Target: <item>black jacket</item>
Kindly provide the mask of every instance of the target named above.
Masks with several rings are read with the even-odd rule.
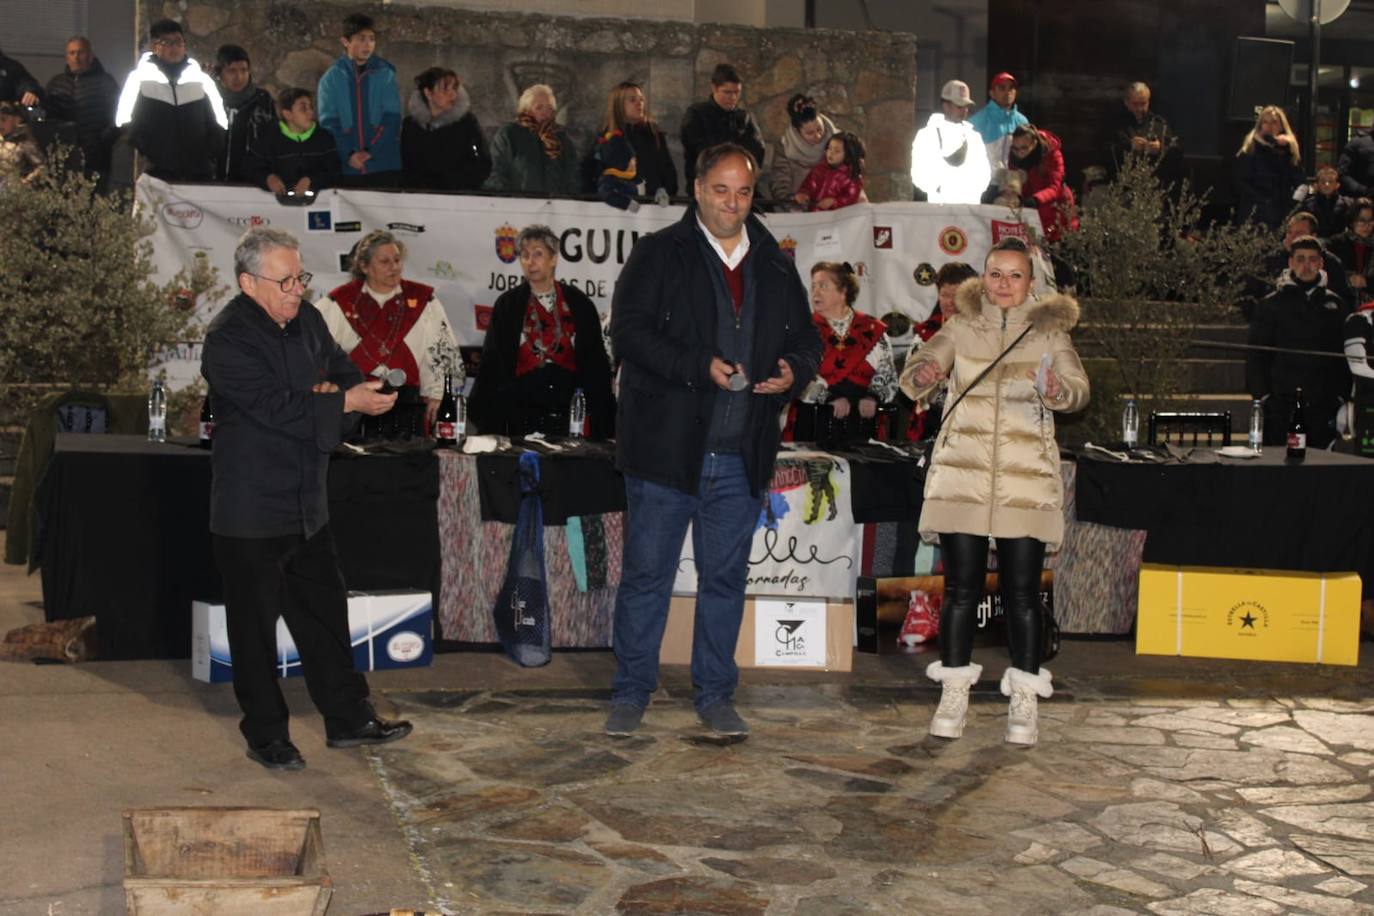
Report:
[[[1350,289],[1350,294],[1346,301],[1347,306],[1354,308],[1374,297],[1374,238],[1361,238],[1351,230],[1339,235],[1327,242],[1329,251],[1338,258],[1346,268],[1346,284]],[[1350,283],[1350,278],[1358,275],[1365,279],[1364,289],[1356,290]]]
[[[147,52],[129,76],[122,91],[116,118],[116,125],[129,124],[129,142],[146,160],[145,171],[153,177],[172,182],[211,181],[215,174],[215,161],[224,149],[224,116],[216,85],[192,59],[186,59],[180,67],[163,67]]]
[[[491,172],[492,162],[479,121],[471,111],[466,89],[460,86],[458,99],[453,108],[434,119],[420,91],[412,93],[401,129],[401,155],[408,188],[455,191],[480,189]]]
[[[559,281],[565,300],[573,314],[576,375],[570,378],[560,369],[536,370],[518,381],[515,371],[523,324],[531,293],[528,283],[524,282],[501,295],[494,303],[491,322],[486,332],[481,360],[468,404],[469,414],[480,433],[506,434],[509,422],[520,416],[520,406],[530,392],[526,390],[530,376],[541,375],[533,384],[552,384],[555,389],[547,395],[554,402],[543,406],[564,409],[577,386],[584,390],[592,437],[601,439],[610,438],[614,434],[615,406],[611,388],[611,370],[602,335],[599,315],[593,302],[577,288]]]
[[[238,183],[253,181],[246,171],[251,151],[260,140],[272,133],[279,133],[276,106],[270,94],[264,88],[256,87],[246,101],[236,107],[231,107],[226,100],[225,109],[229,124],[223,148],[218,158],[218,178],[222,181]]]
[[[696,159],[702,150],[723,142],[734,142],[749,150],[754,155],[757,166],[762,167],[765,152],[759,127],[752,114],[742,107],[727,111],[718,106],[712,98],[687,107],[681,125],[681,139],[684,151],[684,173],[689,192],[695,176]]]
[[[1250,219],[1274,228],[1280,227],[1294,205],[1292,194],[1304,177],[1301,167],[1293,163],[1288,151],[1284,147],[1256,142],[1250,152],[1236,158],[1233,175],[1237,218]]]
[[[723,269],[719,263],[709,263],[703,255],[695,206],[689,207],[679,223],[639,239],[620,274],[613,297],[611,331],[617,358],[622,361],[618,420],[618,465],[624,472],[693,494],[697,492],[707,433],[718,389],[709,376],[710,363],[716,355],[716,296],[709,271]],[[747,257],[754,260],[756,319],[751,360],[744,368],[753,382],[776,374],[778,359],[786,359],[795,378],[791,391],[771,396],[752,395],[742,454],[752,492],[761,493],[769,483],[780,437],[779,412],[806,387],[818,370],[822,347],[796,267],[755,215],[746,222],[751,248]]]
[[[97,59],[93,59],[90,69],[80,74],[74,74],[67,68],[48,82],[45,103],[48,116],[54,120],[70,122],[75,125],[77,142],[83,152],[85,170],[108,173],[111,150],[117,134],[114,124],[114,117],[119,95],[119,85]]]
[[[1320,285],[1304,289],[1292,280],[1285,280],[1278,290],[1259,302],[1251,319],[1248,340],[1249,344],[1342,354],[1344,341],[1343,324],[1348,311],[1341,299]],[[1271,423],[1286,422],[1296,388],[1303,387],[1306,403],[1316,412],[1308,415],[1309,426],[1334,414],[1335,402],[1349,387],[1349,372],[1343,359],[1263,351],[1252,351],[1247,355],[1246,368],[1247,389],[1255,399],[1269,396],[1266,434]]]
[[[1374,192],[1374,131],[1359,134],[1350,139],[1339,158],[1337,167],[1341,177],[1342,189],[1345,194],[1355,198],[1371,196]]]
[[[202,373],[207,380],[216,421],[212,468],[210,528],[213,533],[233,537],[311,536],[328,522],[326,479],[330,455],[359,417],[343,413],[344,392],[364,379],[357,368],[330,335],[323,318],[308,302],[302,302],[297,317],[280,328],[256,302],[242,293],[229,302],[210,324],[203,348]],[[310,388],[321,381],[333,381],[341,390],[331,394],[314,394]]]
[[[32,92],[42,99],[45,93],[42,87],[19,61],[0,52],[0,101],[18,101],[25,92]]]
[[[1242,314],[1249,321],[1254,315],[1258,302],[1272,293],[1284,283],[1289,267],[1290,253],[1285,247],[1280,246],[1266,255],[1259,274],[1248,276],[1240,303]],[[1323,269],[1326,274],[1326,288],[1339,297],[1348,308],[1354,301],[1344,261],[1337,251],[1327,246],[1323,246]]]
[[[1147,112],[1144,121],[1138,121],[1133,113],[1123,106],[1118,106],[1109,122],[1109,133],[1105,139],[1110,155],[1109,169],[1114,173],[1132,150],[1132,139],[1138,137],[1153,141],[1157,140],[1161,142],[1160,158],[1165,157],[1174,152],[1178,145],[1178,139],[1162,116],[1153,111]]]
[[[333,135],[317,124],[311,136],[302,142],[283,135],[279,121],[271,130],[263,133],[250,151],[244,169],[245,179],[265,189],[268,176],[274,174],[281,179],[288,189],[293,187],[301,177],[310,177],[311,189],[316,191],[337,185],[341,167]]]
[[[1317,219],[1318,227],[1317,236],[1324,241],[1328,241],[1340,235],[1348,229],[1354,200],[1339,193],[1332,197],[1327,197],[1314,191],[1306,196],[1295,210],[1310,213]]]

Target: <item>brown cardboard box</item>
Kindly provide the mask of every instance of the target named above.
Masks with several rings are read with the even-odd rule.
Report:
[[[825,665],[760,665],[755,657],[756,637],[755,598],[748,598],[734,660],[742,669],[767,667],[774,670],[824,670],[848,672],[852,670],[854,631],[854,606],[851,601],[826,601],[825,633],[826,637]],[[694,596],[673,596],[660,655],[661,664],[690,664],[692,644],[695,600]],[[807,602],[821,599],[802,599]]]

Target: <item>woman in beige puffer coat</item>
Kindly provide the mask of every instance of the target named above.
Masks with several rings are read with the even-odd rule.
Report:
[[[957,312],[930,341],[910,358],[901,378],[901,389],[916,401],[926,396],[947,376],[951,379],[948,401],[951,405],[1006,348],[1013,348],[945,417],[935,444],[919,526],[925,540],[939,539],[946,574],[940,637],[941,661],[930,665],[926,673],[945,687],[930,729],[933,735],[956,739],[963,731],[969,687],[980,677],[982,667],[971,663],[974,616],[985,586],[988,537],[996,538],[1000,589],[1012,662],[1002,680],[1002,691],[1012,699],[1006,740],[1019,744],[1034,744],[1038,736],[1036,698],[1051,696],[1051,672],[1040,667],[1044,623],[1039,600],[1040,575],[1046,550],[1057,550],[1063,534],[1063,493],[1052,413],[1077,411],[1087,404],[1090,385],[1067,332],[1078,322],[1078,304],[1062,294],[1030,299],[1034,268],[1024,243],[1014,239],[1001,242],[989,253],[982,277],[964,282],[956,296]]]

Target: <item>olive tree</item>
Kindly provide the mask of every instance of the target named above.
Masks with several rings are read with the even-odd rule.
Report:
[[[158,283],[152,262],[152,220],[134,211],[129,193],[96,194],[96,179],[64,165],[67,157],[58,149],[29,181],[9,181],[0,186],[0,372],[0,394],[11,422],[21,421],[35,402],[50,391],[76,387],[100,391],[145,391],[150,373],[172,346],[199,340],[203,330],[195,318],[194,302],[201,295],[218,295],[216,270],[201,256],[173,277]]]
[[[1238,318],[1236,304],[1277,239],[1271,231],[1249,223],[1207,222],[1204,218],[1206,195],[1197,193],[1187,184],[1165,188],[1157,177],[1151,157],[1133,153],[1124,161],[1114,182],[1094,189],[1081,214],[1081,226],[1051,246],[1054,255],[1074,269],[1081,308],[1080,324],[1074,335],[1085,352],[1109,360],[1110,370],[1094,372],[1094,399],[1079,434],[1097,441],[1120,439],[1120,396],[1147,399],[1152,407],[1166,406],[1188,390],[1192,367],[1186,359],[1200,325]]]

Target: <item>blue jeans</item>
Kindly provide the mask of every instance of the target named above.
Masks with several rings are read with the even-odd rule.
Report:
[[[613,642],[617,665],[611,701],[645,708],[658,684],[659,653],[668,615],[673,584],[688,524],[692,525],[694,557],[698,575],[691,670],[697,710],[731,698],[739,677],[734,659],[743,613],[749,551],[762,506],[761,496],[751,495],[740,454],[706,454],[698,494],[694,495],[626,474],[627,507],[622,574],[614,615]]]

